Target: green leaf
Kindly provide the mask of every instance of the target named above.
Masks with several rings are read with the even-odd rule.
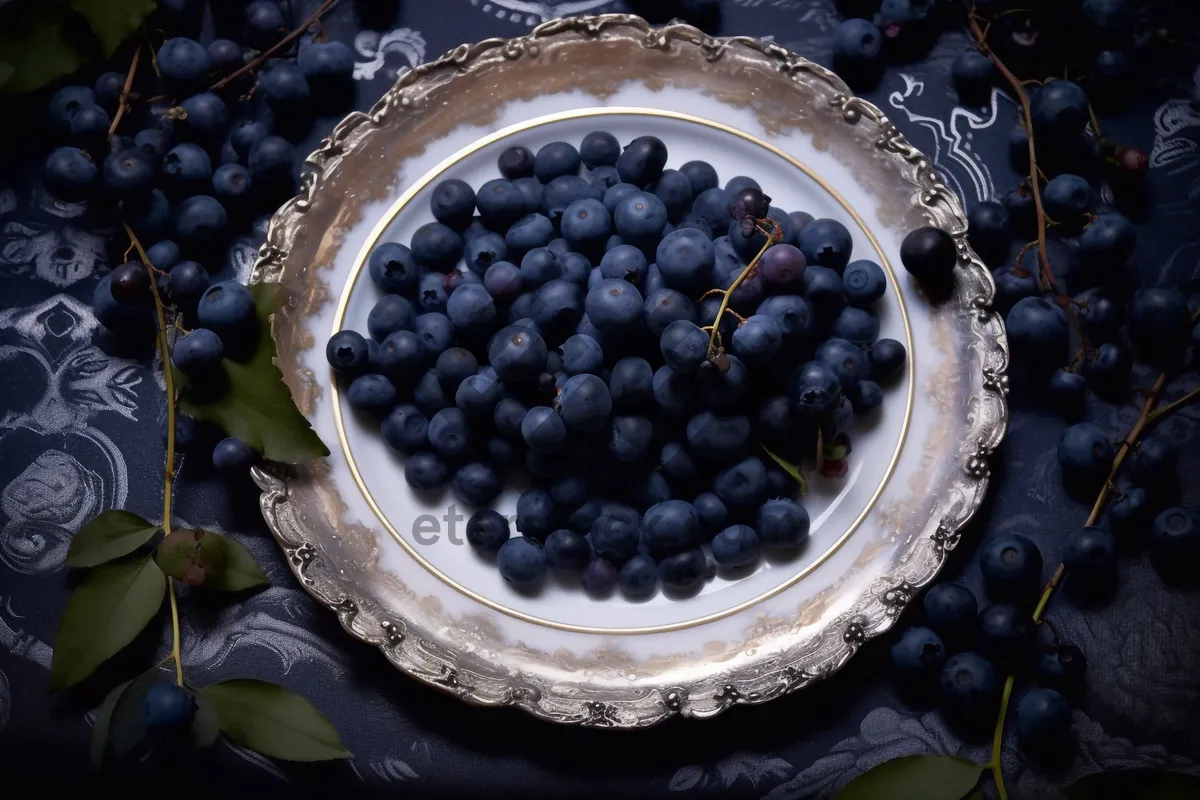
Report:
[[[19,10],[7,8],[0,16],[0,60],[12,70],[9,77],[3,84],[5,93],[17,94],[35,90],[63,76],[73,73],[83,65],[85,57],[69,39],[66,33],[63,16],[54,4],[33,2]]]
[[[90,27],[100,41],[105,57],[110,56],[131,33],[135,32],[148,15],[153,12],[157,4],[155,0],[66,0],[67,4],[86,19]]]
[[[966,759],[952,756],[917,755],[898,758],[881,763],[854,780],[838,794],[836,800],[961,800],[975,789],[984,767]]]
[[[198,749],[207,747],[213,744],[219,736],[220,728],[220,723],[215,710],[212,706],[200,693],[193,691],[191,694],[196,704],[196,712],[190,730],[192,746]]]
[[[848,453],[849,449],[845,444],[832,443],[824,445],[822,453],[824,460],[831,461],[837,461],[845,458]]]
[[[760,442],[760,446],[767,455],[773,460],[786,472],[797,481],[800,487],[801,494],[806,494],[807,490],[807,480],[796,465],[792,464],[773,452]]]
[[[202,688],[198,691],[214,708],[219,719],[221,731],[235,741],[266,756],[290,761],[315,761],[345,758],[349,755],[332,724],[306,699],[274,684],[254,679],[233,679]]]
[[[74,685],[91,675],[100,664],[129,644],[156,614],[162,603],[166,578],[150,556],[106,564],[89,571],[71,597],[59,623],[55,641],[50,674],[50,688],[55,691]]]
[[[1071,800],[1161,800],[1193,800],[1200,796],[1200,778],[1182,773],[1152,769],[1130,769],[1095,773],[1084,777],[1063,790],[1065,794]]]
[[[96,721],[92,730],[91,761],[93,768],[99,769],[101,765],[108,746],[110,725],[114,710],[120,697],[125,689],[129,687],[132,681],[125,681],[112,689],[98,708]]]
[[[236,592],[268,585],[269,581],[258,566],[253,557],[244,547],[234,540],[210,532],[205,538],[202,544],[211,542],[213,546],[222,548],[223,568],[209,573],[203,585],[207,588],[218,591]]]
[[[119,756],[123,757],[149,745],[143,715],[143,707],[146,696],[158,679],[160,667],[156,665],[140,675],[128,684],[118,697],[112,714],[109,736],[113,751]]]
[[[158,532],[158,526],[128,511],[114,509],[103,512],[82,527],[71,543],[66,560],[67,566],[76,568],[93,567],[131,553],[149,541]]]
[[[221,364],[229,390],[220,397],[199,396],[182,380],[185,389],[179,408],[198,419],[214,423],[229,435],[243,440],[268,460],[291,464],[298,464],[329,455],[329,451],[297,408],[275,362],[276,352],[270,333],[269,317],[286,301],[286,290],[279,284],[257,284],[249,287],[255,298],[259,329],[259,337],[255,352],[249,360],[242,362],[225,359]]]

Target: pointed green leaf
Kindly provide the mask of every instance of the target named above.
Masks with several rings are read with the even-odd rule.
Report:
[[[83,526],[71,542],[66,559],[67,566],[77,568],[92,567],[129,554],[148,542],[158,532],[158,526],[128,511],[114,509],[103,512]]]
[[[274,684],[254,679],[236,679],[218,683],[198,690],[216,711],[222,732],[238,743],[269,757],[295,761],[314,761],[344,758],[349,755],[332,724],[306,699]]]
[[[249,360],[241,363],[225,358],[221,367],[227,380],[228,392],[215,399],[188,391],[186,380],[180,380],[185,389],[180,401],[180,408],[198,419],[214,423],[229,435],[243,440],[268,460],[291,464],[303,463],[329,454],[328,450],[297,408],[275,362],[276,352],[270,333],[269,317],[286,301],[287,291],[279,284],[257,284],[249,287],[255,298],[259,329],[257,348]]]
[[[898,758],[881,763],[855,779],[838,794],[836,800],[962,800],[975,789],[984,767],[969,760],[952,756],[917,755]]]
[[[141,24],[156,7],[156,0],[66,0],[67,4],[85,18],[100,42],[106,57],[110,56],[127,37],[138,29]]]
[[[91,675],[100,664],[129,644],[156,614],[162,603],[166,578],[148,554],[141,558],[104,564],[89,571],[72,595],[59,623],[50,670],[50,688],[55,691],[74,685]]]
[[[51,4],[33,2],[20,9],[0,9],[0,61],[12,68],[11,76],[4,82],[4,92],[15,94],[33,91],[59,78],[74,72],[84,63],[84,57],[66,35],[63,16],[60,9]]]
[[[160,665],[155,665],[129,683],[117,699],[112,715],[109,736],[114,753],[122,757],[126,756],[141,748],[148,748],[143,712],[143,707],[146,696],[158,679],[160,672]]]
[[[269,581],[258,566],[253,557],[244,547],[234,540],[217,534],[208,533],[202,541],[202,554],[207,547],[215,551],[219,547],[222,565],[219,569],[206,566],[207,574],[203,586],[211,590],[234,592],[268,585]],[[217,562],[214,553],[213,563]]]
[[[93,768],[98,770],[102,763],[108,746],[110,725],[114,709],[121,695],[133,681],[126,681],[113,688],[105,698],[97,710],[97,717],[92,731],[91,760]]]
[[[1152,769],[1131,769],[1095,773],[1082,778],[1065,789],[1064,794],[1071,800],[1192,800],[1200,796],[1200,778],[1183,773]]]
[[[760,446],[766,454],[794,479],[796,480],[800,487],[801,494],[806,494],[807,490],[807,480],[796,465],[792,464],[776,454],[760,443]]]

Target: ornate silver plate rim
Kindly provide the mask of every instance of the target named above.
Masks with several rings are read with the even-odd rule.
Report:
[[[972,318],[970,328],[983,372],[968,399],[968,426],[972,444],[954,481],[964,501],[946,509],[930,538],[932,546],[921,550],[911,544],[914,564],[840,627],[820,632],[821,653],[800,663],[775,665],[767,681],[753,664],[746,669],[745,681],[732,680],[710,696],[694,695],[689,686],[671,687],[616,704],[585,696],[549,698],[519,674],[496,673],[490,685],[460,680],[453,653],[437,651],[441,645],[407,633],[406,620],[384,613],[363,590],[322,560],[298,509],[289,501],[288,470],[269,465],[255,468],[252,475],[263,491],[259,504],[269,527],[285,552],[290,567],[304,590],[337,613],[344,628],[353,636],[380,649],[399,669],[427,684],[479,705],[515,706],[549,721],[598,727],[646,727],[673,716],[711,717],[734,705],[763,703],[836,673],[864,642],[887,631],[921,586],[932,581],[982,501],[990,475],[988,458],[1003,438],[1007,424],[1007,344],[1001,319],[990,309],[994,288],[990,274],[966,242],[966,219],[958,200],[937,177],[929,159],[913,147],[875,105],[855,96],[835,73],[773,44],[746,37],[713,38],[686,24],[673,24],[656,29],[634,15],[612,14],[549,20],[525,36],[465,44],[402,75],[368,113],[355,112],[346,117],[305,161],[298,194],[275,214],[253,270],[252,280],[278,279],[296,233],[326,176],[352,148],[381,126],[388,115],[410,107],[422,91],[422,82],[439,73],[452,73],[498,51],[508,61],[539,53],[540,44],[567,35],[622,37],[648,48],[663,48],[672,43],[699,47],[710,62],[732,51],[769,69],[821,83],[831,92],[831,102],[848,126],[871,123],[879,130],[873,145],[898,163],[917,192],[915,203],[929,221],[953,234],[959,254],[957,295],[968,300]]]

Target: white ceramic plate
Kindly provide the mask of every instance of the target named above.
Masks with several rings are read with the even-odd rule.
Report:
[[[762,702],[832,673],[865,641],[887,629],[918,587],[932,578],[987,488],[987,457],[1003,435],[1006,348],[1000,319],[990,312],[991,279],[965,243],[963,213],[929,167],[873,106],[850,96],[838,78],[810,62],[754,40],[714,40],[682,24],[654,30],[635,17],[611,16],[553,21],[524,38],[465,46],[404,76],[369,115],[351,114],[310,160],[301,196],[278,212],[255,276],[285,282],[294,296],[273,322],[285,379],[333,454],[322,464],[287,472],[258,470],[265,515],[307,588],[336,609],[352,634],[377,644],[402,670],[479,703],[518,705],[550,720],[607,726],[644,726],[676,713],[707,717],[737,702]],[[855,256],[879,261],[889,273],[889,288],[878,309],[884,336],[904,342],[911,356],[904,377],[888,390],[881,414],[857,420],[849,473],[839,480],[814,479],[804,502],[813,520],[811,540],[794,558],[764,560],[749,577],[711,580],[698,595],[680,601],[660,594],[645,603],[590,599],[576,587],[551,580],[533,596],[511,589],[461,538],[469,510],[452,497],[417,498],[402,479],[403,462],[343,402],[324,359],[324,341],[344,326],[361,330],[379,293],[365,272],[365,257],[379,241],[408,241],[415,228],[431,220],[429,193],[438,180],[456,176],[476,186],[495,176],[497,154],[514,143],[536,149],[556,139],[575,142],[596,128],[611,131],[622,142],[650,133],[667,142],[672,168],[694,158],[712,162],[723,181],[739,173],[757,177],[776,206],[841,220],[853,234]],[[898,247],[908,229],[932,222],[956,234],[960,255],[954,297],[933,307],[899,266]],[[494,505],[501,513],[514,514],[517,490],[512,487]]]

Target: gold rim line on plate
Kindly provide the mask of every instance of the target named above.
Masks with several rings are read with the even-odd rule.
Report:
[[[553,123],[582,118],[608,116],[649,116],[672,119],[700,125],[739,137],[780,157],[801,171],[836,200],[851,217],[872,244],[896,294],[908,347],[908,386],[906,408],[898,443],[880,483],[864,508],[843,534],[816,559],[785,581],[757,596],[731,607],[691,620],[637,628],[611,628],[576,625],[549,620],[505,606],[462,585],[441,571],[415,549],[390,523],[365,485],[347,440],[336,376],[330,369],[332,406],[336,431],[353,480],[374,514],[395,541],[417,562],[445,584],[484,606],[520,620],[564,631],[600,635],[639,635],[675,631],[707,624],[735,614],[769,599],[791,587],[818,568],[843,546],[870,513],[892,477],[905,443],[912,415],[915,392],[915,351],[906,303],[896,276],[878,241],[859,215],[838,192],[803,163],[776,147],[731,126],[680,112],[646,108],[613,106],[557,112],[505,127],[479,139],[440,162],[402,193],[372,230],[357,257],[337,306],[331,334],[340,331],[352,294],[372,249],[404,207],[421,191],[452,166],[475,152],[510,136]]]

